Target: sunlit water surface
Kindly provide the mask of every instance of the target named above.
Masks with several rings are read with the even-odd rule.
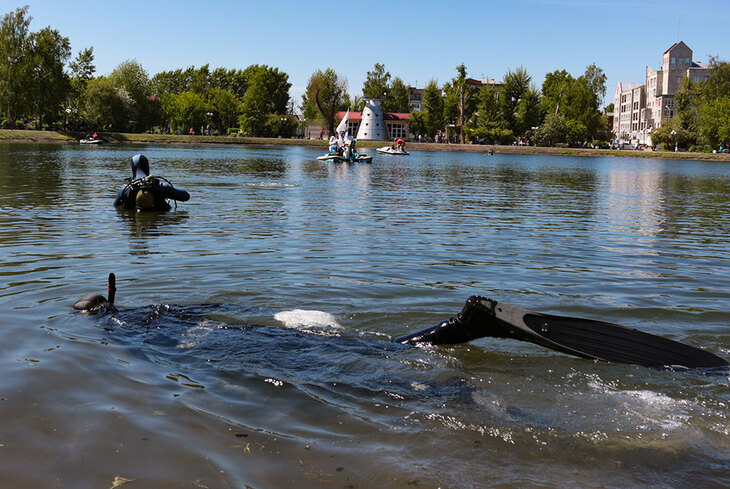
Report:
[[[2,144],[0,148],[0,343],[3,353],[0,359],[0,487],[106,488],[127,480],[131,488],[418,487],[434,488],[613,487],[730,487],[730,401],[728,372],[669,371],[587,361],[519,342],[489,339],[452,347],[416,348],[391,343],[396,336],[434,324],[457,313],[469,295],[479,294],[544,312],[596,318],[624,324],[730,356],[730,167],[720,163],[622,158],[585,158],[414,152],[409,157],[376,156],[371,166],[317,162],[317,149],[227,146],[104,146],[99,148]],[[128,213],[110,205],[137,152],[148,155],[154,173],[189,191],[192,199],[164,215]],[[118,275],[117,313],[91,317],[72,311],[74,299],[91,292],[104,292],[108,272]]]

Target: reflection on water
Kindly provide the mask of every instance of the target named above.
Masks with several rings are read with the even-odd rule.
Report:
[[[728,480],[728,376],[588,362],[514,341],[483,339],[468,345],[423,349],[391,344],[390,338],[436,323],[459,311],[466,297],[476,292],[533,309],[620,322],[730,357],[729,178],[724,164],[683,161],[412,152],[411,157],[376,156],[372,164],[336,164],[317,161],[318,150],[298,147],[132,146],[85,147],[1,144],[0,149],[0,308],[3,312],[0,402],[9,425],[0,431],[0,487],[109,487],[118,475],[147,487],[412,487],[519,487],[576,485],[583,487],[723,487]],[[191,200],[164,214],[119,211],[110,204],[138,151],[149,157],[152,171],[191,193]],[[118,277],[117,314],[91,317],[71,312],[73,300],[92,291],[102,293],[110,270]]]

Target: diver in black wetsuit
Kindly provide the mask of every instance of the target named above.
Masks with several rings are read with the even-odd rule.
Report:
[[[397,338],[394,342],[406,344],[458,344],[485,337],[507,338],[525,341],[582,358],[655,367],[682,366],[690,368],[727,367],[730,363],[710,352],[665,338],[623,326],[596,320],[543,314],[500,302],[480,296],[471,296],[459,314],[432,327]],[[74,309],[93,314],[114,311],[114,301],[116,290],[115,274],[110,272],[108,286],[109,298],[96,294],[87,295],[74,304]]]
[[[171,199],[178,201],[187,201],[190,197],[189,193],[181,189],[175,189],[170,182],[163,178],[150,175],[148,158],[139,153],[132,158],[131,167],[133,176],[126,179],[126,184],[121,187],[114,201],[114,205],[129,209],[136,209],[140,211],[168,211],[171,207],[166,200]]]

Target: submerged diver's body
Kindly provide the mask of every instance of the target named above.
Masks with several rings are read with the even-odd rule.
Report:
[[[452,344],[463,343],[484,337],[507,338],[525,341],[582,358],[640,365],[649,367],[682,366],[690,368],[715,367],[726,367],[730,364],[724,359],[704,350],[668,339],[623,326],[596,320],[542,314],[479,296],[471,296],[459,314],[435,326],[397,338],[394,342],[406,344]],[[111,272],[108,285],[109,299],[97,294],[87,295],[74,304],[75,309],[94,314],[113,310],[116,287],[115,276]]]
[[[114,201],[114,205],[129,209],[163,211],[170,210],[168,199],[185,202],[191,197],[185,190],[177,189],[168,181],[163,178],[150,175],[149,162],[144,155],[138,154],[132,158],[131,167],[133,175],[120,189]]]

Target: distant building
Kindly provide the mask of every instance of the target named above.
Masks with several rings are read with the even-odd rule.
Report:
[[[638,133],[640,125],[640,116],[644,107],[645,92],[644,88],[644,84],[636,82],[618,82],[616,90],[614,108],[613,131],[617,138],[621,142],[631,143]]]
[[[661,69],[655,70],[647,65],[644,83],[619,82],[615,91],[613,132],[620,143],[651,145],[651,132],[676,115],[675,96],[679,89],[684,78],[689,78],[695,82],[704,81],[709,78],[710,68],[709,64],[696,62],[692,58],[693,52],[683,41],[674,44],[663,53]]]
[[[362,131],[360,131],[361,124],[363,124],[363,112],[350,112],[348,127],[350,135],[356,136],[358,140],[392,140],[398,138],[408,139],[410,134],[410,113],[391,113],[387,112],[383,113],[383,123],[386,130],[375,133],[364,127]],[[346,112],[342,111],[335,114],[336,124],[345,116]],[[372,124],[369,120],[364,123]]]
[[[362,112],[350,112],[350,119],[347,124],[347,130],[350,135],[362,140],[391,140],[399,138],[408,139],[410,136],[411,116],[410,112],[383,112],[378,103],[378,108],[374,110],[366,105]],[[330,132],[317,121],[307,121],[307,127],[303,136],[308,139],[326,139],[330,137]],[[345,110],[335,113],[335,128],[339,124],[347,112]]]
[[[466,83],[475,87],[479,88],[483,86],[491,87],[495,90],[498,95],[501,90],[502,83],[497,81],[493,79],[487,78],[483,78],[477,79],[467,78]]]
[[[422,101],[424,89],[420,89],[412,87],[410,87],[410,91],[409,106],[411,112],[417,112],[422,110]]]

